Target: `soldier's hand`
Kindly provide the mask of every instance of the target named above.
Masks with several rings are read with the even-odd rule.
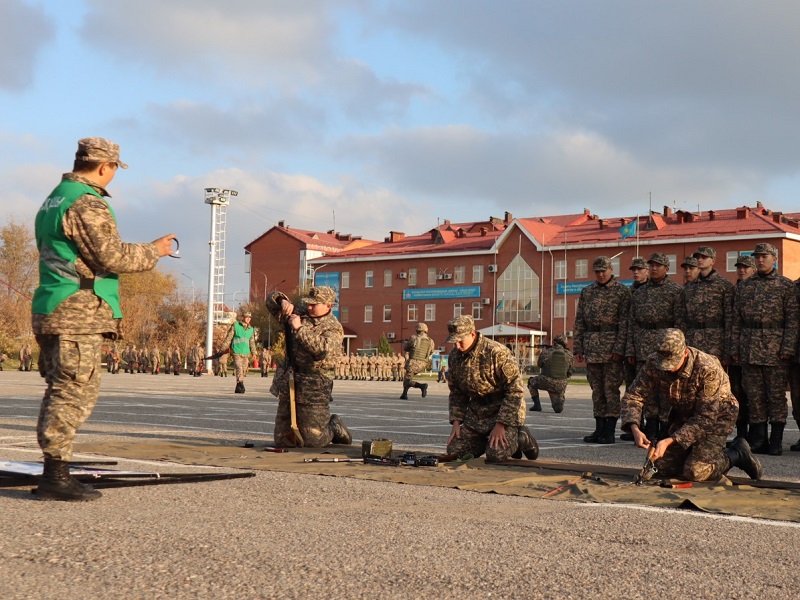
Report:
[[[294,309],[294,305],[286,299],[282,299],[281,304],[281,312],[284,316],[289,317],[293,314]]]
[[[633,436],[635,445],[640,448],[647,449],[650,445],[650,441],[645,434],[641,430],[637,424],[632,424],[630,430]]]
[[[671,437],[667,437],[657,442],[652,458],[653,462],[654,461],[664,456],[665,453],[669,446],[671,446],[675,441],[675,439]]]
[[[617,363],[622,362],[623,358],[623,356],[619,354],[613,353],[612,352],[611,358],[612,362],[616,362]]]
[[[626,356],[627,363],[631,365],[635,365],[636,363],[636,358],[633,356],[628,356],[627,358]]]
[[[489,440],[489,447],[497,451],[508,448],[508,442],[506,438],[506,428],[504,424],[497,422],[490,433]]]
[[[787,354],[780,354],[780,359],[784,361],[788,361],[791,359],[791,355]]]
[[[448,445],[455,439],[461,439],[461,425],[460,421],[454,421],[452,425],[451,433],[448,441]]]
[[[584,362],[584,358],[585,358],[584,354],[576,354],[575,357],[576,361],[581,363]]]
[[[297,315],[293,314],[288,317],[288,321],[290,325],[295,331],[301,327],[302,323],[301,318]]]
[[[156,245],[159,253],[159,257],[163,257],[172,254],[173,250],[172,248],[173,242],[176,238],[176,234],[169,234],[153,241],[152,243]]]

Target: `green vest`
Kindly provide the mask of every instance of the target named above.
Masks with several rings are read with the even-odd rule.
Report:
[[[238,320],[234,324],[234,335],[231,346],[233,354],[247,355],[250,354],[250,340],[254,333],[254,328],[250,327],[246,329]]]
[[[429,338],[418,337],[415,341],[414,347],[410,357],[412,360],[427,361],[431,353],[432,345],[432,340]]]
[[[548,361],[542,368],[542,375],[550,377],[554,379],[567,379],[568,363],[567,355],[565,350],[561,348],[555,348],[551,353]]]
[[[35,218],[35,238],[40,255],[39,264],[40,282],[34,293],[32,308],[34,314],[51,314],[61,302],[80,289],[80,277],[75,268],[75,261],[79,255],[77,245],[64,234],[62,223],[66,211],[82,196],[88,194],[96,196],[102,200],[102,196],[91,186],[71,180],[62,180],[43,204]],[[93,281],[93,292],[108,303],[112,309],[114,318],[122,318],[120,304],[118,275],[114,273],[97,273]],[[116,221],[113,209],[108,206],[112,216]]]

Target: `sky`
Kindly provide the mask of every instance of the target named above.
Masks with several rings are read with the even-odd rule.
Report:
[[[418,235],[447,218],[454,222],[481,220],[509,212],[521,218],[581,212],[586,208],[602,217],[633,216],[668,206],[686,210],[731,208],[760,201],[773,210],[797,212],[796,190],[800,184],[800,3],[793,1],[707,1],[575,0],[571,1],[383,0],[0,0],[0,173],[6,183],[1,221],[29,222],[64,172],[70,171],[78,138],[97,135],[118,142],[129,170],[120,170],[109,188],[123,240],[140,243],[174,232],[181,241],[181,259],[161,259],[161,268],[174,274],[182,288],[206,294],[211,217],[203,189],[215,186],[239,191],[227,211],[226,303],[236,305],[245,299],[248,284],[243,247],[281,220],[299,229],[330,230],[381,240],[392,230]]]

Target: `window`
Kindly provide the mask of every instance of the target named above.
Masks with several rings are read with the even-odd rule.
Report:
[[[455,266],[454,269],[454,284],[465,284],[465,266]]]
[[[561,260],[556,260],[554,264],[554,271],[555,269],[554,278],[557,279],[567,280],[567,264],[566,260]]]
[[[612,270],[614,274],[616,277],[620,277],[620,257],[616,257],[611,260],[612,264]]]
[[[483,283],[483,265],[473,265],[472,270],[472,283]]]
[[[554,302],[554,318],[566,318],[566,300],[563,298],[557,298]]]
[[[390,305],[384,305],[383,308],[383,321],[386,322],[391,322],[392,306]]]
[[[436,320],[436,305],[432,303],[425,303],[425,322],[432,322]]]
[[[416,304],[409,304],[407,307],[407,321],[414,322],[418,321],[418,309]]]
[[[371,270],[367,270],[365,273],[365,287],[368,288],[372,288],[374,284],[374,272]]]
[[[577,259],[575,262],[575,279],[584,279],[588,278],[588,259]]]
[[[342,272],[341,275],[341,284],[340,286],[342,289],[346,289],[350,287],[350,273],[348,272]]]
[[[673,254],[667,255],[669,262],[668,274],[677,274],[677,256]]]
[[[364,308],[364,322],[367,323],[371,323],[373,319],[373,307],[370,305],[366,305]]]
[[[391,287],[392,285],[392,276],[393,274],[391,269],[388,269],[384,270],[384,287]]]
[[[472,316],[474,320],[482,320],[482,315],[483,307],[482,302],[478,301],[472,303]]]
[[[348,323],[349,321],[349,307],[345,306],[340,306],[339,311],[339,319],[341,323]]]
[[[465,305],[461,302],[456,302],[455,304],[454,302],[453,318],[459,317],[463,314],[464,306]]]
[[[434,267],[429,267],[427,270],[427,285],[436,285],[437,277],[437,269]]]
[[[408,273],[408,285],[411,286],[416,286],[417,284],[417,269],[415,268],[409,268]]]
[[[496,321],[501,322],[512,322],[533,323],[539,321],[539,277],[520,255],[517,255],[498,277],[497,290]]]

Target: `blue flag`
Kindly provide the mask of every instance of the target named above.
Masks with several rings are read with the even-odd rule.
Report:
[[[629,223],[619,228],[619,232],[621,236],[621,239],[625,239],[629,237],[635,236],[637,233],[638,218],[633,220]]]

